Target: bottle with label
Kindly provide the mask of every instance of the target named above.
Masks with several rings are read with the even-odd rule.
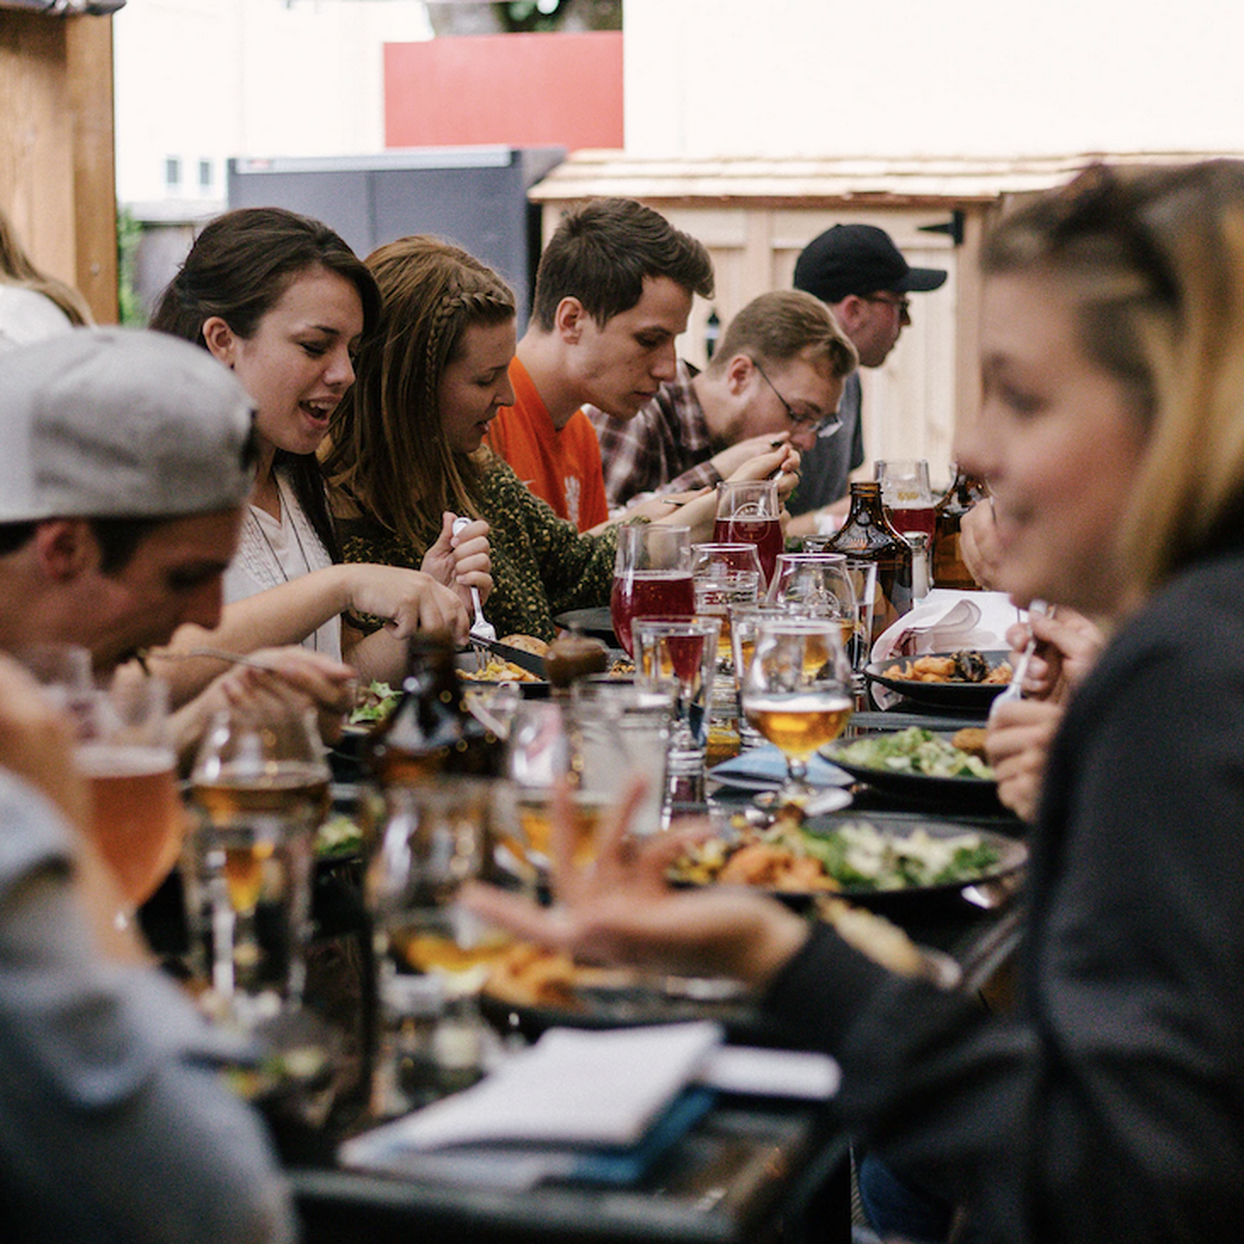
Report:
[[[827,551],[846,554],[850,558],[873,562],[876,566],[877,596],[869,645],[896,620],[911,609],[913,602],[913,559],[911,545],[891,524],[884,513],[880,485],[876,480],[851,483],[851,506],[843,526],[828,540]]]
[[[455,648],[448,634],[421,632],[408,641],[407,669],[402,685],[402,696],[387,722],[373,736],[369,757],[370,771],[381,785],[418,783],[441,773],[485,777],[499,776],[503,770],[503,745],[466,707],[454,663]]]
[[[988,497],[988,489],[984,482],[956,466],[954,479],[946,494],[939,500],[935,508],[935,527],[932,554],[932,586],[939,588],[970,590],[978,586],[962,559],[960,529],[963,516],[978,502]]]

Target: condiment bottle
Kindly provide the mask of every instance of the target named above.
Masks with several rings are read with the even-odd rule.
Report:
[[[423,631],[408,641],[407,669],[402,685],[402,697],[387,721],[373,736],[369,752],[369,768],[382,786],[423,782],[439,773],[492,777],[503,773],[503,744],[466,708],[454,663],[455,649],[450,635]]]
[[[851,506],[843,526],[829,539],[828,551],[844,553],[851,557],[876,563],[879,598],[875,611],[869,645],[896,620],[911,609],[913,601],[913,561],[911,545],[891,524],[884,513],[880,484],[874,480],[851,483]]]
[[[963,516],[978,502],[988,497],[988,487],[978,478],[968,474],[956,466],[955,477],[947,492],[937,503],[935,509],[935,527],[932,556],[932,583],[935,587],[953,589],[973,589],[978,586],[962,560],[960,528]]]

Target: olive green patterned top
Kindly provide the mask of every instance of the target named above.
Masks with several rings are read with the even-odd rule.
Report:
[[[613,527],[598,536],[580,535],[573,524],[558,518],[544,501],[534,496],[503,460],[494,457],[484,470],[479,501],[480,514],[489,524],[494,588],[484,610],[500,637],[521,632],[550,642],[556,635],[554,616],[567,610],[605,605],[610,598],[617,538]],[[372,562],[418,569],[427,547],[409,544],[370,518],[338,519],[336,525],[345,562]]]

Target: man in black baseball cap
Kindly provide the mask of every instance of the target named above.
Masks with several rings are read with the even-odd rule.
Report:
[[[946,270],[910,267],[886,231],[867,224],[837,224],[806,245],[795,265],[794,285],[827,303],[859,354],[860,367],[880,367],[897,342],[903,327],[910,323],[908,293],[936,290],[948,279]],[[801,481],[788,506],[794,515],[809,516],[791,526],[792,535],[815,532],[817,520],[810,515],[843,499],[851,471],[862,465],[865,458],[860,413],[861,391],[858,372],[848,376],[839,409],[840,429],[820,439],[801,461]]]

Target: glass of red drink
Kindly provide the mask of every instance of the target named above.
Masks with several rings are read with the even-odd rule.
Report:
[[[717,485],[717,503],[714,543],[748,543],[756,548],[765,588],[771,583],[778,555],[783,551],[784,539],[780,521],[781,505],[775,481],[725,481]]]
[[[671,765],[675,770],[693,760],[702,768],[714,676],[717,662],[720,622],[712,618],[680,619],[635,617],[633,627],[637,684],[646,687],[677,687],[675,719],[670,739]]]
[[[930,486],[927,460],[876,460],[875,465],[875,478],[881,485],[883,505],[892,524],[900,534],[923,533],[932,541],[936,522],[935,500]]]
[[[634,656],[631,620],[642,615],[690,619],[695,611],[689,528],[646,524],[619,527],[614,580],[610,603],[613,626],[619,642],[629,656]]]

